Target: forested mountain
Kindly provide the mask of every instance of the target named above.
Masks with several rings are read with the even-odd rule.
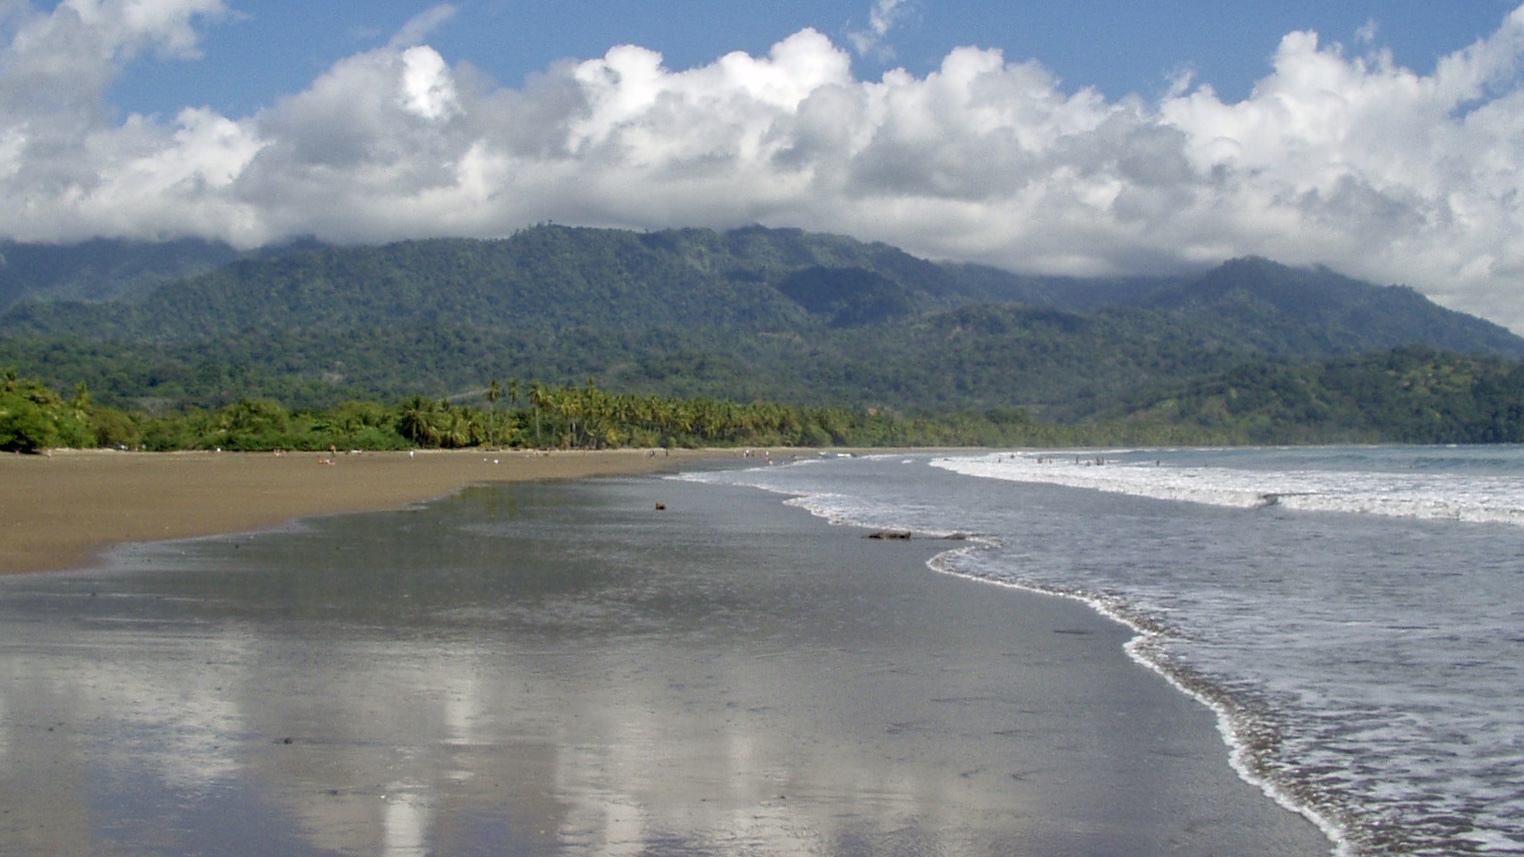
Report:
[[[161,246],[158,255],[124,262],[119,246],[104,241],[79,246],[77,257],[46,272],[10,259],[32,257],[13,248],[6,271],[49,283],[36,289],[51,299],[22,303],[0,317],[0,331],[10,334],[117,336],[133,340],[171,341],[301,329],[347,330],[433,323],[548,333],[576,328],[636,331],[674,327],[794,331],[891,323],[971,304],[1010,304],[1075,312],[1153,310],[1209,335],[1267,353],[1305,356],[1355,352],[1413,344],[1524,356],[1524,341],[1485,321],[1442,309],[1408,288],[1371,286],[1321,269],[1294,269],[1261,259],[1238,259],[1195,277],[1092,281],[1021,276],[978,266],[933,264],[886,245],[793,230],[753,227],[724,233],[695,229],[653,233],[543,226],[497,241],[446,239],[402,242],[381,247],[317,247],[272,258],[246,258],[167,284],[163,279],[176,267],[208,266],[232,250],[190,241]],[[141,297],[132,303],[64,300],[72,291],[82,298]],[[151,289],[123,285],[158,277]]]
[[[152,243],[102,239],[68,245],[34,244],[0,240],[0,311],[23,299],[42,300],[91,301],[140,297],[166,282],[211,270],[239,258],[236,250],[225,244],[192,240]]]
[[[1123,395],[1111,411],[1093,414],[1099,419],[1113,418],[1226,432],[1248,443],[1325,443],[1346,442],[1469,443],[1524,442],[1524,363],[1493,356],[1468,356],[1417,346],[1383,352],[1296,363],[1276,361],[1244,362],[1225,371]]]
[[[0,312],[20,301],[130,301],[143,298],[165,283],[208,272],[241,258],[270,259],[323,245],[310,239],[286,242],[243,254],[225,243],[190,239],[156,242],[97,239],[74,244],[47,244],[0,241]]]
[[[165,341],[297,329],[348,330],[436,323],[548,334],[572,328],[632,330],[671,328],[801,329],[823,324],[861,324],[938,308],[953,300],[954,278],[939,267],[889,247],[793,230],[740,230],[723,234],[705,230],[645,233],[546,226],[497,241],[445,239],[402,242],[381,247],[322,248],[271,260],[245,259],[196,277],[164,285],[140,302],[130,305],[51,302],[15,306],[0,321],[5,333],[108,336]]]
[[[1241,259],[1186,277],[1089,280],[1019,276],[989,268],[934,263],[882,244],[786,229],[632,231],[540,226],[498,241],[439,239],[369,247],[298,246],[270,256],[248,257],[147,288],[78,287],[78,293],[113,300],[64,300],[56,287],[31,289],[50,300],[22,300],[0,315],[0,363],[65,390],[84,380],[101,402],[136,406],[221,405],[242,397],[269,396],[293,405],[331,406],[344,399],[470,394],[495,377],[575,384],[591,377],[606,388],[639,393],[933,411],[1021,407],[1040,418],[1071,421],[1151,407],[1182,384],[1203,383],[1246,364],[1282,364],[1422,346],[1469,354],[1524,358],[1524,341],[1495,324],[1438,307],[1410,289],[1369,285],[1320,269],[1293,269],[1261,259]]]

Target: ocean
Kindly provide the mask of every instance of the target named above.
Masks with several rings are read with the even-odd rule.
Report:
[[[920,454],[811,459],[742,471],[690,474],[681,478],[755,486],[832,522],[960,540],[929,563],[938,573],[1076,598],[1132,628],[1127,653],[1214,710],[1234,768],[1269,797],[1316,822],[1345,855],[1524,854],[1524,465],[1524,447],[1300,447],[1214,450],[1191,449]]]

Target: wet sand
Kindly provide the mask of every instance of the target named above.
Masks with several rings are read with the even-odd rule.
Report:
[[[614,478],[476,486],[409,512],[320,517],[292,530],[118,548],[101,569],[0,580],[0,851],[24,857],[69,853],[280,855],[763,854],[994,856],[1313,855],[1331,851],[1317,830],[1233,776],[1211,713],[1123,655],[1127,630],[1079,604],[929,572],[924,563],[946,543],[863,539],[864,531],[830,526],[762,491],[646,478]]]
[[[652,472],[698,458],[740,455],[733,450],[616,451],[539,453],[469,450],[348,454],[288,453],[129,453],[110,451],[59,451],[50,456],[0,455],[0,574],[67,569],[90,565],[111,544],[244,532],[280,526],[297,517],[392,509],[445,496],[469,484]]]

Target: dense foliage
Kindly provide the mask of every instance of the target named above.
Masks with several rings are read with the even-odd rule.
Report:
[[[40,383],[19,377],[13,369],[0,370],[0,450],[32,452],[58,446],[81,447],[96,447],[98,442],[91,429],[91,413],[86,392],[82,386],[74,401],[67,401]]]
[[[474,405],[415,396],[390,407],[371,402],[349,401],[327,410],[292,410],[270,399],[241,399],[216,411],[192,408],[180,413],[152,416],[93,406],[82,386],[74,401],[65,401],[44,386],[7,370],[0,400],[0,449],[35,452],[58,446],[83,447],[107,446],[150,450],[213,449],[240,451],[500,447],[603,449],[631,447],[901,445],[999,444],[1039,436],[1053,428],[1034,425],[1019,411],[909,419],[884,412],[790,406],[763,402],[743,404],[725,400],[611,394],[589,382],[581,387],[491,382]]]
[[[0,311],[21,299],[78,301],[141,297],[152,292],[155,287],[171,280],[202,273],[235,260],[239,254],[228,245],[191,239],[157,242],[138,242],[109,239],[97,239],[70,245],[37,244],[0,240]]]
[[[496,241],[442,239],[369,247],[298,246],[163,284],[130,300],[70,301],[83,287],[57,285],[0,313],[0,361],[61,389],[86,379],[100,400],[124,408],[222,407],[241,397],[273,398],[299,408],[330,408],[346,400],[454,396],[490,374],[536,377],[558,385],[593,377],[603,386],[652,395],[770,400],[920,412],[1022,407],[1046,419],[1070,422],[1092,418],[1140,387],[1207,376],[1252,358],[1315,359],[1421,344],[1459,352],[1524,357],[1524,341],[1493,325],[1434,305],[1410,290],[1359,283],[1321,269],[1294,269],[1257,259],[1237,260],[1195,277],[1090,281],[1021,277],[987,268],[934,264],[885,245],[792,230],[676,230],[652,233],[542,226]],[[180,258],[164,250],[107,264],[99,247],[54,271],[44,271],[36,248],[10,248],[40,283],[73,283],[86,271],[152,268],[161,276]]]
[[[391,401],[414,396],[453,397],[480,386],[483,374],[539,378],[550,384],[576,384],[592,376],[600,386],[641,395],[791,402],[802,405],[889,409],[918,414],[1019,407],[1044,420],[1070,424],[1115,418],[1157,391],[1191,383],[1207,384],[1235,367],[1298,365],[1243,349],[1226,337],[1202,330],[1158,311],[1131,309],[1081,314],[1016,306],[969,306],[898,322],[797,333],[678,328],[633,331],[575,328],[545,339],[518,331],[438,324],[330,331],[296,330],[170,343],[27,337],[0,337],[0,365],[11,365],[59,390],[87,380],[97,400],[123,409],[163,412],[191,406],[214,410],[242,398],[270,398],[299,409],[327,409],[352,399]]]
[[[979,266],[934,264],[888,246],[790,229],[674,230],[653,233],[540,226],[497,241],[442,239],[347,249],[302,243],[221,264],[233,251],[223,246],[100,243],[65,249],[6,244],[0,283],[0,361],[30,378],[31,397],[88,384],[88,395],[11,407],[12,422],[41,425],[23,410],[47,412],[57,438],[74,437],[63,418],[105,420],[155,448],[260,444],[295,448],[403,443],[547,443],[853,442],[940,443],[1289,442],[1323,440],[1487,441],[1514,438],[1514,366],[1524,341],[1498,326],[1435,306],[1412,290],[1359,283],[1328,271],[1243,258],[1188,277],[1087,280],[1019,276]],[[614,405],[586,402],[591,414],[552,431],[550,408],[511,400],[497,426],[471,428],[497,410],[481,405],[482,377],[541,378],[540,390],[614,390],[644,402],[787,403],[790,419],[749,415],[746,438],[640,421]],[[356,403],[413,402],[412,430],[402,431],[399,407]],[[611,436],[590,428],[614,407]],[[442,425],[425,432],[417,415],[426,409]]]
[[[810,407],[769,402],[608,392],[589,380],[575,387],[493,381],[456,401],[414,395],[391,406],[352,399],[327,409],[292,409],[272,399],[242,398],[217,409],[194,408],[154,415],[98,406],[83,383],[69,400],[9,369],[0,374],[0,450],[37,451],[57,446],[227,450],[460,448],[482,446],[589,449],[715,446],[1053,446],[1375,442],[1428,443],[1524,443],[1524,362],[1409,347],[1382,354],[1300,363],[1247,362],[1186,383],[1136,395],[1099,418],[1068,423],[1041,421],[1022,408],[1002,407],[913,416],[882,408]]]
[[[1123,408],[1132,419],[1155,420],[1174,425],[1189,425],[1227,436],[1232,442],[1257,444],[1338,442],[1463,443],[1524,443],[1524,362],[1462,355],[1415,347],[1389,352],[1301,364],[1254,362],[1180,386],[1170,393]]]

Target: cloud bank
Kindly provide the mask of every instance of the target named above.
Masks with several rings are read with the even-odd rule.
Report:
[[[113,114],[104,95],[127,63],[195,56],[198,28],[232,13],[223,0],[66,0],[46,14],[26,2],[0,0],[0,235],[28,241],[202,236],[249,247],[300,234],[337,242],[375,242],[422,236],[501,236],[540,221],[630,227],[788,225],[888,241],[925,256],[982,262],[1021,271],[1087,275],[1180,271],[1251,253],[1294,264],[1322,263],[1355,277],[1411,284],[1440,302],[1524,330],[1524,6],[1507,16],[1493,35],[1442,59],[1428,76],[1401,67],[1375,45],[1356,55],[1307,31],[1285,35],[1267,74],[1244,101],[1226,103],[1208,86],[1183,84],[1159,99],[1108,100],[1091,89],[1067,90],[1037,61],[1011,61],[996,50],[959,47],[923,78],[896,69],[873,81],[854,77],[850,52],[814,30],[797,32],[760,57],[735,52],[692,70],[671,70],[650,50],[623,44],[594,59],[557,65],[518,89],[500,86],[462,61],[453,64],[426,43],[429,29],[454,11],[446,5],[424,13],[386,45],[339,60],[309,85],[248,117],[191,106],[170,117]]]

